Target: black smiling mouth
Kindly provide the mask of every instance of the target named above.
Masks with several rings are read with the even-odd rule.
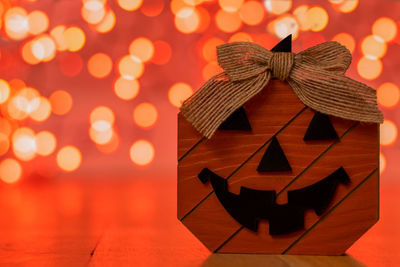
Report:
[[[257,190],[244,187],[241,187],[239,195],[229,192],[227,180],[223,178],[206,168],[201,171],[198,176],[203,183],[210,181],[216,195],[223,206],[230,215],[243,226],[255,232],[258,230],[258,224],[260,220],[269,220],[269,234],[274,235],[289,234],[304,229],[304,211],[312,208],[319,217],[324,212],[330,204],[339,183],[347,185],[350,181],[349,177],[342,166],[327,177],[309,186],[296,190],[288,191],[288,203],[281,205],[276,203],[276,192],[273,190]]]

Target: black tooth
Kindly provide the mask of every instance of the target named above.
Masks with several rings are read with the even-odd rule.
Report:
[[[208,168],[204,168],[198,175],[198,177],[203,184],[204,184],[210,180],[210,175],[212,175],[212,173]]]
[[[337,187],[339,183],[346,184],[350,182],[349,176],[344,169],[341,167],[334,172],[322,180],[307,187],[302,188],[297,190],[288,191],[288,203],[293,206],[297,206],[302,207],[306,209],[309,208],[314,210],[318,216],[322,214],[330,204],[335,193]]]
[[[279,235],[292,233],[300,230],[304,229],[304,211],[301,207],[293,206],[286,204],[282,205],[276,204],[271,211],[269,222],[269,231],[270,235]]]
[[[338,181],[343,184],[345,185],[349,183],[350,183],[350,178],[344,168],[342,166],[331,175],[336,175],[334,176],[338,177]]]
[[[256,232],[258,228],[259,219],[265,219],[269,221],[269,233],[272,235],[279,235],[292,233],[304,228],[304,211],[308,209],[314,209],[318,216],[323,213],[330,203],[339,183],[348,183],[350,180],[344,169],[341,167],[334,172],[322,180],[307,187],[292,191],[288,191],[288,204],[281,205],[276,203],[276,192],[269,190],[258,190],[241,187],[239,195],[229,192],[227,180],[219,176],[205,167],[198,176],[210,181],[214,191],[221,204],[225,209],[235,220],[248,229]]]

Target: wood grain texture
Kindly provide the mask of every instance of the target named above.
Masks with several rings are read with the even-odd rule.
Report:
[[[377,170],[373,175],[368,178],[364,183],[360,184],[359,188],[351,194],[335,209],[327,216],[311,229],[292,247],[286,252],[290,254],[319,254],[342,255],[352,244],[374,224],[378,221],[379,216],[378,212],[379,204],[377,200],[379,196],[379,178]]]
[[[400,261],[398,250],[400,216],[396,209],[400,204],[400,183],[394,173],[385,172],[381,190],[381,219],[373,228],[351,247],[347,256],[314,256],[235,254],[210,253],[201,243],[176,217],[176,176],[172,171],[161,176],[134,177],[130,174],[109,177],[87,176],[70,174],[43,181],[43,178],[31,177],[31,180],[11,186],[0,185],[0,209],[3,215],[0,221],[0,266],[107,266],[186,267],[191,266],[214,267],[242,267],[249,266],[296,267],[325,266],[329,267],[366,266],[397,266]],[[36,178],[40,183],[30,182]]]
[[[178,116],[178,123],[177,121],[178,129],[177,150],[178,156],[178,160],[183,156],[193,147],[199,142],[203,139],[200,133],[196,131],[190,123],[179,113]]]
[[[376,144],[377,140],[377,134],[376,125],[360,124],[343,137],[340,142],[335,145],[328,151],[312,166],[304,173],[294,181],[292,181],[291,185],[283,190],[277,199],[277,202],[282,204],[287,202],[287,191],[302,188],[319,181],[334,171],[341,166],[344,168],[350,177],[351,181],[348,186],[339,185],[337,189],[334,197],[328,209],[332,207],[342,199],[353,189],[358,185],[372,172],[377,169],[377,160],[378,148]],[[283,238],[274,237],[262,232],[255,233],[247,229],[243,229],[226,244],[219,252],[225,252],[244,253],[243,248],[247,248],[251,247],[251,251],[259,253],[282,253],[303,233],[301,231],[294,235],[281,236]],[[305,229],[309,228],[320,219],[312,210],[306,211],[305,222]],[[323,252],[318,254],[324,254]]]
[[[261,93],[244,105],[248,119],[252,128],[252,132],[238,131],[220,130],[209,140],[205,140],[198,145],[178,163],[178,218],[181,219],[189,212],[205,197],[212,191],[209,187],[202,184],[197,177],[198,173],[206,166],[225,178],[232,173],[248,158],[255,152],[294,117],[305,108],[294,93],[292,89],[285,83],[277,81],[273,81]]]
[[[182,221],[185,226],[211,251],[217,250],[219,246],[241,227],[239,223],[229,215],[219,201],[215,194],[212,194],[209,198],[192,213]]]
[[[261,173],[257,171],[257,167],[261,160],[266,149],[264,148],[256,153],[244,166],[229,179],[230,191],[236,193],[240,193],[240,187],[243,186],[255,189],[266,190],[273,190],[280,191],[297,176],[318,157],[326,150],[336,142],[336,140],[318,141],[303,141],[303,137],[314,114],[312,110],[308,109],[299,116],[285,129],[276,136],[287,158],[292,169],[290,172],[271,172]],[[332,122],[337,132],[339,137],[349,130],[355,123],[351,121],[339,119],[335,118]],[[318,179],[324,178],[326,176],[319,176]]]
[[[215,250],[229,237],[241,227],[225,210],[214,194],[206,199],[204,203],[183,220],[184,224],[197,236],[202,238],[199,239],[211,250]],[[303,164],[301,169],[296,166],[292,166],[293,172],[266,174],[261,174],[256,171],[257,166],[264,152],[264,149],[259,151],[249,162],[229,179],[229,187],[231,192],[239,193],[241,185],[256,189],[275,190],[279,191],[287,184],[318,155],[334,142],[332,141],[319,142],[314,144],[314,148],[309,150],[309,153],[313,153],[311,157],[306,158],[308,164]],[[290,143],[294,146],[293,151],[295,154],[303,150],[297,150],[298,144],[303,143],[302,139],[307,127],[313,116],[312,110],[306,110],[293,121],[290,125],[277,135],[278,139],[282,136],[288,136],[289,139],[294,138]],[[339,120],[335,125],[338,125],[338,134],[343,134],[350,126],[353,122]],[[281,253],[289,243],[282,238],[278,242],[284,242],[283,246],[276,246],[277,250],[269,253]],[[243,248],[239,245],[239,250],[236,251],[228,245],[229,251],[221,250],[221,252],[230,252],[241,253]],[[288,157],[289,162],[292,164],[293,160],[297,162],[295,155]],[[286,143],[281,143],[285,153],[287,148]],[[246,242],[243,247],[247,247],[255,240],[251,240],[248,245]],[[201,184],[201,186],[211,187],[209,184],[205,185]],[[249,230],[245,230],[250,233],[254,233]],[[266,229],[261,226],[260,229]],[[323,178],[318,176],[318,179]]]
[[[218,267],[225,266],[234,267],[255,266],[290,267],[310,267],[314,266],[335,267],[366,267],[361,263],[356,261],[350,257],[346,256],[308,256],[300,255],[302,256],[294,255],[266,255],[232,254],[212,254],[200,267]]]
[[[314,114],[312,110],[306,109],[280,131],[278,130],[276,136],[292,168],[292,172],[261,173],[257,172],[257,167],[269,142],[263,144],[250,138],[248,134],[234,137],[237,149],[255,145],[259,145],[258,150],[252,147],[257,153],[235,155],[241,153],[236,150],[229,150],[223,146],[230,142],[219,139],[213,142],[209,141],[210,146],[205,146],[201,144],[179,163],[185,163],[178,167],[178,208],[187,205],[183,210],[187,210],[189,206],[197,205],[182,221],[210,250],[225,253],[272,253],[276,254],[285,252],[301,235],[321,218],[312,211],[307,211],[305,217],[305,229],[292,234],[272,237],[268,233],[268,221],[260,222],[259,231],[255,233],[241,226],[228,214],[212,191],[211,184],[202,185],[196,176],[202,168],[206,167],[221,176],[229,179],[229,191],[238,194],[242,186],[263,190],[275,190],[280,193],[276,203],[283,204],[287,202],[287,191],[305,187],[321,180],[342,166],[350,176],[351,182],[348,186],[339,185],[331,204],[328,209],[339,203],[349,192],[355,188],[369,175],[378,168],[378,152],[379,145],[377,124],[357,124],[356,122],[330,117],[332,123],[339,136],[343,136],[340,141],[303,141],[303,137]],[[232,174],[233,162],[244,155],[249,156],[244,164]],[[342,251],[346,250],[356,239],[356,235],[349,236],[347,241],[342,243]],[[313,254],[337,254],[338,250],[330,252],[322,248],[318,251],[318,245]],[[365,225],[359,227],[357,238],[365,231]],[[289,249],[288,253],[308,254],[307,250],[301,251],[293,252]],[[223,154],[213,153],[214,149],[224,151]],[[370,228],[375,222],[369,222]],[[371,209],[370,213],[377,212]],[[184,183],[185,179],[190,182]]]

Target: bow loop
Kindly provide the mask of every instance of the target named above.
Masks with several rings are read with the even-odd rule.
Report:
[[[344,74],[351,63],[352,59],[351,54],[347,48],[335,41],[328,41],[309,48],[297,54],[298,55],[299,63],[311,65],[317,68],[324,69],[322,70]]]
[[[235,42],[221,45],[217,47],[217,56],[219,65],[223,68],[229,77],[231,81],[235,81],[244,80],[255,76],[267,70],[269,62],[272,56],[272,52],[258,45],[253,43],[243,42]]]
[[[365,122],[379,123],[383,122],[383,116],[377,105],[376,98],[376,91],[366,85],[351,79],[343,75],[351,63],[351,54],[345,47],[336,42],[326,42],[307,49],[297,54],[289,52],[272,52],[256,44],[244,42],[239,42],[222,45],[217,47],[218,63],[226,71],[213,77],[199,89],[196,93],[183,103],[180,111],[194,127],[207,138],[211,138],[220,125],[236,110],[258,93],[267,85],[271,77],[275,77],[283,81],[287,81],[301,101],[307,106],[319,112],[347,119]]]

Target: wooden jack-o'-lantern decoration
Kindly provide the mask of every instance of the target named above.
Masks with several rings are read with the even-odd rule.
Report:
[[[341,255],[378,220],[379,163],[378,156],[379,151],[378,122],[382,122],[382,116],[374,103],[367,103],[367,113],[376,113],[374,119],[347,119],[354,114],[347,113],[343,116],[333,116],[316,106],[310,107],[293,87],[284,81],[273,79],[258,93],[229,115],[223,122],[218,124],[218,129],[210,134],[193,122],[202,114],[190,117],[185,110],[193,99],[189,99],[178,116],[178,218],[210,251],[225,253],[311,254],[330,255]],[[268,52],[291,52],[291,35]],[[314,57],[318,60],[303,58],[307,63],[324,65],[321,54]],[[337,107],[346,111],[347,106],[338,100]],[[363,92],[356,91],[363,101],[369,101]],[[224,93],[228,90],[222,86],[215,94]],[[337,71],[338,63],[326,71]],[[205,102],[206,109],[213,109],[209,102]],[[341,53],[349,53],[340,44]],[[215,117],[207,117],[206,122],[212,122]],[[343,73],[351,62],[347,62],[344,67]],[[374,99],[374,92],[364,85],[368,89]],[[218,56],[224,56],[220,50]],[[336,93],[332,87],[332,95]]]

